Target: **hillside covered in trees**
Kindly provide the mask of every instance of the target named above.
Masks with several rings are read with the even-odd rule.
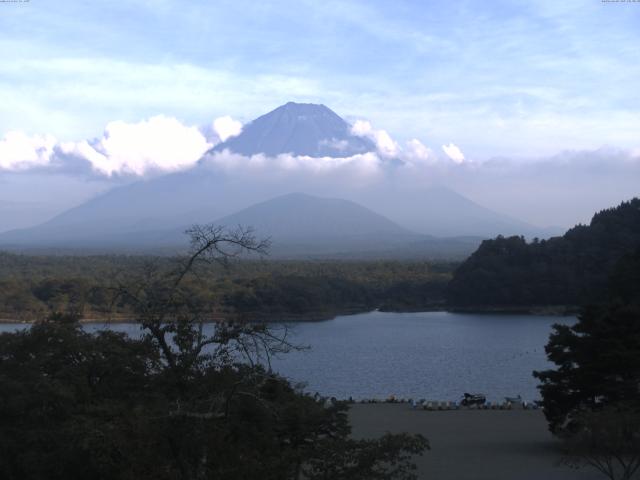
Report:
[[[612,269],[619,259],[640,246],[640,199],[635,198],[616,207],[597,212],[593,217],[589,225],[579,225],[567,231],[563,236],[529,242],[522,237],[501,237],[484,241],[475,253],[456,269],[447,289],[447,302],[452,307],[475,308],[553,306],[571,306],[600,301],[606,297],[608,288],[607,282]]]
[[[443,308],[445,288],[455,265],[444,263],[385,261],[336,262],[302,261],[235,261],[226,268],[219,265],[200,265],[196,276],[184,282],[194,298],[206,305],[212,318],[278,321],[283,320],[309,320],[329,318],[338,314],[368,311],[376,308],[398,311]],[[122,302],[113,302],[113,289],[132,277],[170,271],[180,262],[178,258],[141,256],[40,256],[18,255],[0,252],[0,319],[30,321],[43,318],[54,312],[68,312],[85,319],[104,320],[108,319],[125,320],[131,317],[130,307]]]

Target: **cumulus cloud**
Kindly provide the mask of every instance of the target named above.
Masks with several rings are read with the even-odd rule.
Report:
[[[465,158],[463,153],[458,146],[452,143],[447,144],[449,145],[442,145],[442,149],[447,156],[455,163],[460,164],[464,162]]]
[[[419,140],[415,138],[408,141],[404,146],[400,146],[385,130],[375,129],[369,121],[363,120],[358,120],[354,122],[350,132],[354,135],[368,138],[374,142],[378,155],[383,158],[398,160],[403,164],[409,166],[432,165],[438,162],[438,158],[431,149]],[[464,157],[457,147],[451,145],[458,150],[460,161],[455,160],[457,164],[464,160]]]
[[[185,126],[175,118],[159,115],[137,123],[128,123],[121,121],[110,122],[106,127],[102,138],[91,143],[84,141],[77,143],[64,143],[59,146],[63,153],[83,158],[91,164],[94,170],[108,176],[115,174],[126,174],[143,175],[151,170],[174,171],[190,167],[195,164],[212,145],[196,127]]]
[[[230,116],[224,116],[215,119],[213,123],[213,129],[223,143],[225,141],[229,138],[239,135],[242,131],[242,122],[235,120]]]
[[[382,173],[382,163],[380,157],[375,152],[369,152],[348,157],[314,157],[302,155],[281,154],[274,157],[269,157],[263,154],[245,156],[231,152],[225,149],[221,152],[216,152],[205,157],[206,162],[211,166],[222,169],[230,173],[254,175],[258,173],[262,175],[276,175],[294,173],[309,174],[313,176],[331,175],[335,173],[344,174],[353,179],[359,177],[364,180],[373,178]]]
[[[37,135],[29,136],[23,132],[13,131],[6,134],[0,142],[0,170],[18,171],[48,164],[57,139],[50,135]]]
[[[413,165],[420,164],[430,164],[435,163],[436,160],[431,149],[426,146],[418,139],[412,139],[407,142],[404,152],[404,157],[408,163]]]
[[[358,120],[354,122],[350,132],[354,135],[368,138],[372,140],[375,144],[378,152],[384,157],[394,157],[398,155],[400,151],[399,145],[397,144],[385,130],[378,129],[374,129],[369,121],[363,120]]]
[[[210,140],[195,126],[187,126],[171,116],[158,115],[136,123],[129,123],[122,121],[115,121],[108,123],[102,136],[91,141],[83,140],[75,142],[59,142],[52,135],[35,135],[31,136],[19,131],[8,132],[0,142],[0,171],[23,171],[35,168],[61,170],[69,170],[70,165],[76,169],[79,161],[101,176],[132,175],[142,176],[152,171],[167,172],[185,169],[193,166],[217,142],[239,133],[242,127],[240,123],[228,117],[223,117],[214,121],[217,137]]]
[[[243,124],[229,116],[220,117],[202,129],[184,124],[175,118],[163,115],[159,115],[135,123],[112,121],[107,124],[102,135],[95,139],[59,143],[52,135],[39,135],[29,136],[21,132],[9,132],[0,143],[0,170],[22,171],[37,168],[77,174],[96,174],[103,177],[124,176],[144,176],[150,173],[165,173],[192,168],[215,145],[241,133]],[[264,169],[273,172],[298,172],[311,175],[322,175],[337,171],[348,172],[351,179],[359,175],[366,181],[379,174],[385,169],[392,169],[403,165],[425,169],[445,165],[444,155],[437,155],[418,139],[413,139],[400,146],[386,131],[374,128],[368,120],[357,120],[351,130],[353,135],[372,139],[377,151],[345,157],[337,156],[312,157],[286,154],[273,157],[258,155],[245,157],[227,152],[223,155],[208,155],[209,162],[228,171]],[[464,162],[464,156],[457,146],[452,144],[442,147],[447,156],[458,164]],[[348,141],[331,138],[321,142],[340,152],[348,147]]]

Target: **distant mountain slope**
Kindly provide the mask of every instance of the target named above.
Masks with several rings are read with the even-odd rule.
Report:
[[[269,253],[273,258],[376,259],[425,258],[434,259],[461,259],[470,254],[480,242],[480,238],[455,238],[443,239],[414,233],[398,225],[387,218],[352,201],[293,193],[270,199],[217,219],[213,223],[231,228],[238,225],[251,226],[259,237],[270,237],[273,243]],[[59,223],[52,222],[27,231],[18,231],[0,236],[0,241],[12,240],[20,249],[46,251],[72,249],[79,252],[112,251],[162,253],[173,253],[186,247],[188,241],[183,231],[191,224],[185,216],[181,225],[168,228],[151,223],[147,225],[130,224],[118,231],[102,228],[80,208],[78,212],[59,218]]]
[[[212,175],[204,175],[194,170],[172,174],[146,181],[140,181],[113,189],[63,213],[44,223],[34,227],[0,233],[0,245],[9,246],[38,247],[104,247],[127,244],[134,246],[143,244],[155,237],[150,233],[198,222],[207,222],[229,211],[219,200],[224,193],[220,186],[220,179]]]
[[[274,198],[249,207],[231,215],[218,219],[216,223],[227,225],[252,225],[258,232],[285,240],[322,240],[328,238],[336,238],[365,235],[387,238],[393,236],[417,236],[412,232],[404,229],[387,218],[351,201],[331,198],[322,198],[300,193],[293,193]]]
[[[235,175],[204,161],[190,170],[136,182],[113,189],[34,227],[0,233],[0,248],[124,249],[145,250],[183,245],[186,238],[180,232],[193,223],[208,223],[270,197],[282,194],[286,179],[262,182],[261,178]],[[489,237],[499,234],[521,233],[530,236],[538,235],[536,228],[483,207],[445,187],[427,188],[421,191],[381,191],[375,186],[359,189],[351,198],[384,216],[423,236],[412,233],[415,244],[402,252],[435,252],[437,243],[432,236],[449,237],[474,237],[470,243],[474,246],[478,237]],[[288,103],[246,125],[243,133],[218,146],[217,150],[228,148],[243,154],[263,153],[274,155],[290,152],[295,154],[343,156],[373,150],[374,146],[369,140],[351,135],[349,124],[324,105]],[[291,234],[287,238],[287,252],[310,253],[305,250],[314,239],[314,252],[337,254],[337,243],[322,247],[318,241],[322,232],[342,232],[341,246],[351,245],[344,255],[356,253],[360,236],[357,232],[364,227],[354,216],[348,220],[344,211],[343,221],[316,230],[295,246]],[[389,253],[390,241],[400,238],[407,243],[409,232],[396,224],[396,233],[384,235],[366,233],[366,250],[377,248],[380,255]],[[457,258],[465,252],[470,253],[469,239],[440,242],[442,252],[455,251]],[[310,232],[324,213],[312,209],[311,213],[298,216],[299,232],[305,224]],[[243,223],[259,227],[267,225],[268,220],[260,220],[256,208],[244,214],[252,217]],[[283,236],[289,227],[274,224],[269,231],[275,236]],[[334,196],[349,196],[352,192],[345,186],[334,189]]]
[[[458,306],[495,306],[576,305],[597,301],[606,296],[608,277],[613,267],[622,256],[640,247],[640,199],[635,198],[616,207],[596,213],[588,226],[579,225],[566,232],[563,236],[537,242],[528,243],[521,237],[499,238],[484,241],[475,253],[459,267],[448,287],[449,303]]]
[[[403,228],[387,218],[351,201],[339,199],[317,197],[300,193],[294,193],[277,197],[246,208],[234,214],[218,219],[215,223],[231,227],[235,225],[252,226],[259,235],[271,237],[273,244],[270,253],[276,257],[297,257],[320,256],[351,253],[360,255],[364,252],[392,249],[400,245],[405,245],[422,237]]]
[[[329,156],[334,157],[344,157],[375,150],[373,143],[368,139],[352,135],[349,124],[329,108],[323,105],[289,102],[245,125],[241,134],[215,147],[213,151],[221,151],[225,149],[247,156],[262,153],[269,156],[274,156],[284,153],[317,157]]]
[[[218,219],[215,223],[230,227],[236,225],[251,225],[261,235],[270,236],[273,242],[271,256],[297,258],[301,257],[364,258],[414,258],[418,257],[441,258],[458,258],[468,255],[479,243],[480,239],[440,239],[411,232],[383,216],[349,200],[317,197],[300,193],[294,193],[274,198],[249,207],[231,215]]]
[[[528,237],[543,236],[543,230],[524,222],[494,211],[478,204],[449,188],[442,186],[432,186],[420,191],[411,193],[411,198],[402,198],[402,192],[392,198],[384,199],[386,205],[378,206],[373,198],[371,204],[384,214],[391,216],[387,210],[393,210],[398,212],[392,218],[415,231],[426,234],[443,237],[460,236],[470,236],[493,237],[500,234],[505,235],[524,235]],[[406,205],[411,205],[411,208],[400,208],[399,201]]]
[[[210,222],[216,218],[247,206],[264,198],[264,193],[256,192],[230,180],[221,172],[212,171],[205,165],[199,165],[191,170],[136,182],[113,189],[34,227],[3,232],[0,236],[0,246],[25,247],[89,247],[108,248],[112,246],[147,246],[157,242],[164,244],[174,240],[159,238],[159,231],[167,232],[195,223]],[[343,156],[373,150],[373,144],[366,139],[349,135],[350,125],[324,105],[288,103],[250,123],[241,135],[219,146],[246,154],[262,152],[271,155],[290,152],[297,154]]]

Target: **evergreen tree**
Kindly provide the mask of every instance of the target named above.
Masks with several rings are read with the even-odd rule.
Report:
[[[557,365],[556,369],[533,373],[541,382],[540,388],[543,399],[544,409],[552,431],[557,432],[575,427],[577,414],[585,410],[595,410],[608,405],[623,404],[640,406],[640,248],[635,253],[624,256],[618,263],[611,278],[608,303],[583,308],[576,324],[572,326],[556,325],[546,348],[549,359]]]

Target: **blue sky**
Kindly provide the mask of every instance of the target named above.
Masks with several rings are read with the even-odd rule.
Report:
[[[455,142],[469,158],[485,159],[495,156],[545,156],[564,150],[596,149],[604,144],[627,149],[640,149],[640,3],[604,3],[599,0],[499,1],[258,1],[54,1],[32,0],[27,3],[0,3],[0,137],[10,130],[53,135],[65,141],[97,137],[110,120],[138,121],[157,114],[171,115],[189,124],[205,124],[224,114],[247,121],[289,100],[324,103],[350,119],[365,118],[400,141],[416,138],[431,146]]]

